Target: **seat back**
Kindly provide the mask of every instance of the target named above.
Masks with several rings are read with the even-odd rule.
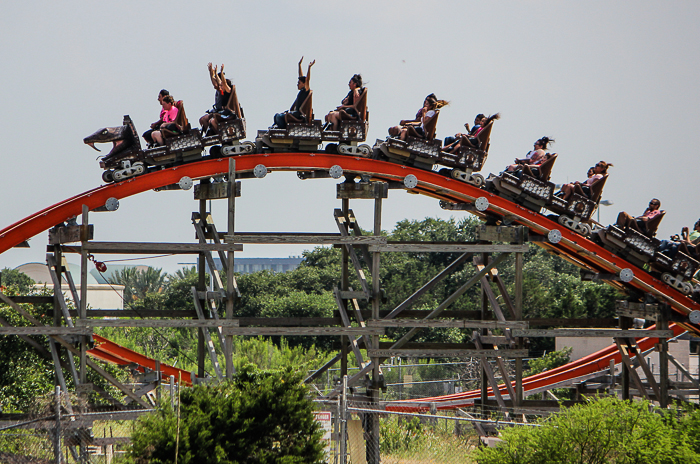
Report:
[[[237,118],[241,119],[243,118],[243,114],[237,97],[237,93],[235,85],[232,88],[228,101],[225,107],[235,114]]]
[[[129,115],[125,115],[123,119],[123,125],[128,126],[130,132],[129,136],[132,146],[137,150],[141,150],[141,145],[140,138],[131,119]]]
[[[593,182],[590,186],[590,198],[593,202],[598,203],[601,199],[603,188],[606,182],[609,175],[607,174]]]
[[[491,132],[493,124],[493,120],[485,125],[481,131],[475,136],[478,141],[478,148],[482,150],[487,151],[489,146]]]
[[[188,121],[184,107],[184,104],[182,100],[180,100],[175,103],[175,105],[178,109],[178,113],[176,118],[174,122],[178,127],[182,133],[186,133],[190,131],[190,126]]]
[[[554,153],[546,160],[539,166],[539,180],[545,181],[549,181],[551,174],[552,169],[558,155]]]
[[[299,109],[301,113],[305,116],[306,123],[311,124],[313,117],[312,101],[313,91],[311,90]]]
[[[646,235],[651,237],[655,236],[661,221],[665,215],[665,210],[663,210],[657,215],[651,219],[646,222]]]
[[[426,139],[431,142],[435,137],[436,133],[436,127],[439,115],[439,110],[436,110],[435,115],[430,118],[426,124],[424,124],[424,128]]]
[[[358,115],[359,122],[365,122],[367,117],[367,88],[363,88],[358,100],[354,105]]]
[[[191,127],[186,116],[183,102],[180,100],[173,105],[178,109],[178,113],[174,122],[178,129],[179,134],[164,128],[161,128],[160,131],[164,138],[174,137],[178,135],[185,134],[189,133]]]

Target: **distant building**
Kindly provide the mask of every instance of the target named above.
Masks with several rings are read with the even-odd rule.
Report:
[[[267,270],[274,272],[289,272],[295,270],[304,259],[299,256],[285,258],[235,258],[234,263],[234,272],[244,274],[252,273]],[[218,258],[214,258],[215,265],[217,270],[222,270],[221,260]]]

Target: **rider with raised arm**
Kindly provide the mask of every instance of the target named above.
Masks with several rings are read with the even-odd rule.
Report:
[[[312,67],[315,63],[315,60],[309,63],[306,76],[303,75],[302,69],[303,55],[298,64],[298,78],[297,87],[299,91],[295,100],[289,110],[282,113],[275,114],[274,119],[274,125],[270,128],[286,128],[285,115],[288,113],[298,119],[302,119],[301,107],[308,96],[310,92],[310,72]]]
[[[221,65],[220,73],[217,66],[212,66],[211,61],[208,65],[209,74],[212,84],[215,89],[215,101],[213,107],[204,115],[199,119],[200,124],[202,128],[202,134],[206,135],[210,125],[215,133],[217,130],[217,124],[215,114],[219,114],[226,116],[230,111],[226,109],[231,93],[235,88],[230,80],[225,77],[224,68],[224,64]]]

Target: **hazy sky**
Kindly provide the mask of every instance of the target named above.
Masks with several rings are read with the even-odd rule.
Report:
[[[537,138],[546,135],[557,139],[551,150],[560,154],[551,179],[558,183],[585,178],[586,169],[600,159],[614,163],[603,197],[615,205],[601,208],[601,223],[611,223],[621,209],[640,214],[654,195],[668,212],[657,236],[664,238],[698,219],[700,212],[694,203],[699,166],[692,161],[699,143],[700,107],[698,86],[700,2],[604,1],[405,1],[199,2],[122,1],[118,2],[34,1],[7,3],[0,18],[0,152],[3,176],[0,185],[0,229],[43,208],[103,183],[95,152],[81,141],[100,127],[120,125],[123,115],[130,114],[141,133],[158,117],[157,93],[162,87],[184,101],[191,123],[213,104],[213,93],[206,70],[206,62],[225,63],[228,77],[234,81],[246,115],[249,140],[272,123],[272,115],[289,107],[295,95],[298,58],[316,59],[311,81],[317,118],[340,103],[352,73],[362,72],[369,88],[370,142],[386,136],[386,128],[414,115],[430,92],[452,103],[441,112],[437,136],[451,135],[478,113],[503,113],[493,130],[491,150],[484,172],[496,172],[528,151]],[[339,207],[333,180],[299,181],[293,173],[271,173],[263,180],[243,180],[243,195],[237,202],[237,231],[334,232],[333,208]],[[142,194],[122,200],[119,212],[92,214],[96,241],[194,241],[190,215],[197,207],[191,191]],[[451,216],[434,200],[392,190],[384,206],[383,227],[390,230],[398,220]],[[15,249],[0,255],[0,268],[44,260],[46,233],[32,239],[30,249]],[[299,255],[305,247],[246,246],[243,257]],[[182,256],[140,261],[172,271],[192,257]],[[364,228],[371,228],[371,202],[351,204]],[[225,200],[212,206],[220,230],[225,230]]]

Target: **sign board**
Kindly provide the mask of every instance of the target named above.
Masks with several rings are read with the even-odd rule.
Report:
[[[326,454],[326,458],[331,456],[332,433],[332,429],[333,429],[331,413],[330,411],[315,411],[314,414],[315,418],[321,425],[323,431],[322,442],[323,442]]]

